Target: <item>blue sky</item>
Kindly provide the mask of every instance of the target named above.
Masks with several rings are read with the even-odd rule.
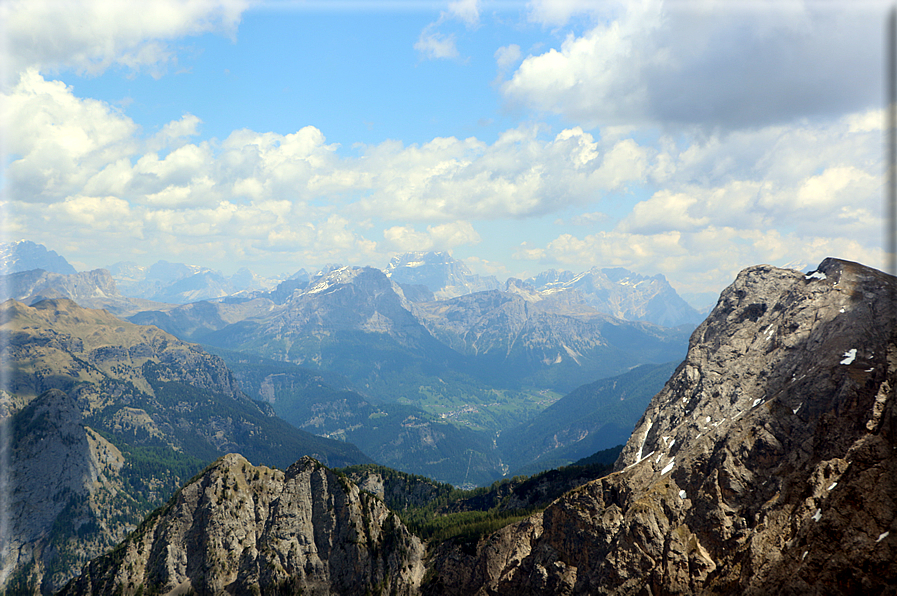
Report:
[[[804,267],[832,255],[882,267],[882,40],[887,3],[771,2],[538,0],[531,2],[255,2],[240,0],[6,1],[0,6],[5,44],[2,116],[4,236],[41,242],[85,270],[128,260],[148,265],[160,259],[210,266],[230,275],[242,266],[270,276],[331,263],[384,266],[392,255],[409,250],[449,250],[478,273],[522,277],[553,267],[581,271],[594,266],[620,266],[645,274],[663,273],[680,292],[718,292],[742,268],[759,262]]]

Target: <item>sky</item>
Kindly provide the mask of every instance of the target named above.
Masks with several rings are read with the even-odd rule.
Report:
[[[60,253],[81,271],[130,260],[145,266],[163,260],[208,266],[230,276],[243,266],[268,277],[334,264],[385,266],[394,255],[409,251],[448,250],[478,274],[525,278],[550,268],[579,272],[594,267],[623,267],[644,275],[663,274],[682,294],[717,293],[744,267],[762,263],[805,269],[830,255],[883,268],[883,42],[887,2],[659,0],[408,1],[94,0],[0,0],[2,180],[2,230],[5,240],[30,239]]]

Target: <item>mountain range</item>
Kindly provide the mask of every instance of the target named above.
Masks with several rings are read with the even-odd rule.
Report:
[[[897,587],[897,385],[897,279],[852,262],[828,258],[809,274],[762,265],[745,269],[721,295],[716,307],[692,335],[686,357],[647,406],[611,470],[574,466],[460,495],[431,481],[374,467],[353,467],[341,475],[305,458],[283,472],[253,466],[235,454],[223,457],[190,482],[113,551],[93,561],[62,593],[72,594],[205,592],[280,593],[516,594],[889,594]],[[608,389],[598,384],[566,398],[577,404]],[[640,393],[636,379],[620,379],[630,394]]]
[[[105,270],[66,275],[37,270],[8,274],[4,286],[7,296],[31,305],[49,297],[66,296],[87,307],[101,308],[140,325],[154,325],[186,341],[198,341],[221,354],[240,353],[342,376],[355,394],[356,416],[348,416],[321,402],[322,392],[300,383],[279,384],[250,370],[235,357],[228,364],[239,367],[247,392],[255,399],[268,401],[278,414],[300,429],[357,443],[375,460],[404,470],[459,484],[485,484],[528,462],[511,459],[494,445],[497,436],[519,425],[577,386],[623,373],[640,364],[676,361],[683,356],[689,327],[670,328],[620,319],[595,311],[576,289],[543,293],[517,280],[509,280],[503,289],[490,289],[443,300],[420,301],[422,294],[433,295],[448,287],[474,289],[482,281],[445,253],[413,253],[394,260],[387,272],[369,267],[328,266],[314,275],[299,271],[270,291],[241,292],[221,299],[178,305],[121,295],[116,284],[140,279],[171,283],[166,291],[175,291],[183,281],[202,279],[209,272],[197,267],[161,262],[147,269],[120,263],[114,267],[120,283]],[[396,278],[444,284],[434,291],[415,291],[416,285],[399,283]],[[310,406],[332,410],[329,418],[312,415]],[[638,412],[633,411],[622,427],[634,424]],[[419,301],[411,300],[405,293],[410,287]],[[413,279],[407,271],[429,274]],[[263,385],[275,389],[265,398]],[[567,463],[585,454],[570,454]],[[375,417],[360,418],[362,409]]]
[[[9,513],[0,580],[7,593],[47,593],[61,587],[85,561],[111,548],[157,506],[170,503],[133,535],[142,539],[100,563],[68,590],[109,591],[224,590],[391,590],[401,593],[603,593],[676,592],[765,591],[795,569],[771,572],[771,544],[810,544],[822,538],[809,529],[805,508],[814,523],[857,497],[848,472],[881,479],[895,466],[876,441],[893,446],[890,366],[882,357],[893,342],[893,279],[854,263],[829,258],[810,274],[758,265],[742,273],[684,347],[691,325],[663,326],[637,319],[686,313],[664,291],[665,280],[605,268],[578,275],[559,271],[491,287],[445,255],[418,253],[396,259],[389,270],[331,265],[314,274],[300,271],[277,285],[184,304],[123,296],[110,272],[57,273],[43,269],[15,271],[17,258],[7,258],[2,316],[4,377],[2,413],[10,428]],[[258,528],[225,550],[244,553],[236,560],[209,545],[230,541],[237,525],[213,520],[228,514],[248,528],[250,509],[256,522],[293,538],[278,542]],[[862,531],[880,530],[875,544],[888,543],[894,501],[878,491],[861,502],[878,512]],[[208,280],[207,272],[164,263],[154,267],[158,293],[184,280]],[[624,442],[614,475],[575,462],[603,461]],[[288,502],[303,491],[324,494],[325,507]],[[280,521],[264,521],[276,501],[290,512]],[[892,572],[885,564],[866,574],[863,587]],[[804,575],[788,584],[794,594],[816,585]],[[447,484],[470,487],[498,480],[492,488],[463,493]],[[373,519],[367,492],[387,504]],[[740,565],[758,570],[756,582],[731,570]],[[348,541],[367,550],[337,552],[333,546]],[[650,585],[627,569],[649,569]],[[832,526],[848,533],[860,531],[843,520]],[[298,515],[312,520],[297,530],[290,519]],[[657,554],[646,540],[671,545]],[[225,453],[204,475],[188,479]],[[776,476],[775,492],[759,481]],[[836,484],[818,491],[819,476]],[[35,248],[7,254],[49,254]]]

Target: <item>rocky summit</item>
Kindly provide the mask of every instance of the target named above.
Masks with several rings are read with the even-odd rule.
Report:
[[[897,280],[854,262],[827,259],[811,274],[765,266],[749,267],[723,292],[715,309],[692,335],[688,355],[662,391],[655,396],[621,454],[614,473],[573,490],[540,513],[482,539],[474,551],[447,544],[438,546],[425,592],[440,594],[897,594],[897,405],[894,394],[897,371],[894,298]]]
[[[243,457],[233,454],[221,458],[199,477],[181,490],[164,509],[152,516],[113,552],[91,563],[61,594],[101,595],[150,593],[247,594],[415,594],[424,572],[422,544],[380,500],[307,457],[284,471],[252,466]]]

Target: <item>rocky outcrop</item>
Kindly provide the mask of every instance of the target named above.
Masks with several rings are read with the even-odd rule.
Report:
[[[250,465],[243,457],[234,454],[225,456],[180,491],[164,510],[149,519],[112,553],[91,563],[61,594],[101,595],[146,593],[263,594],[285,593],[354,595],[367,593],[416,594],[424,572],[422,543],[407,530],[396,515],[378,499],[309,458],[303,458],[284,472]]]
[[[73,575],[72,562],[85,560],[112,547],[135,526],[127,524],[141,519],[146,509],[134,508],[119,474],[125,460],[120,451],[99,434],[83,425],[81,414],[74,400],[55,388],[38,397],[13,419],[10,451],[1,492],[5,504],[2,560],[0,558],[0,583],[8,594],[26,594],[59,587]]]
[[[616,473],[575,489],[535,516],[481,540],[474,553],[443,544],[436,553],[427,591],[445,594],[864,594],[893,593],[897,584],[897,405],[893,391],[897,380],[897,347],[895,333],[895,279],[855,263],[827,258],[812,275],[765,266],[748,268],[723,292],[716,308],[692,336],[688,357],[649,406],[619,458]]]

